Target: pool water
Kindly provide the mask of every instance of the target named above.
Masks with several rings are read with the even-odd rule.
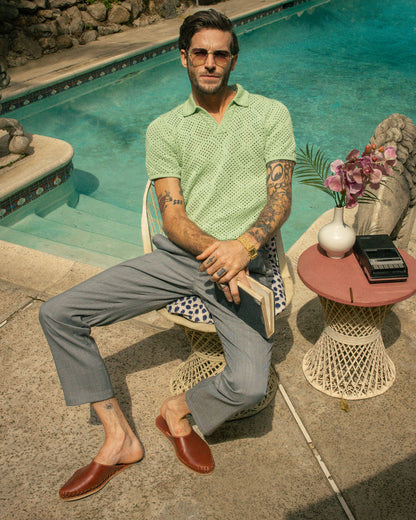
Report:
[[[331,160],[343,159],[352,148],[363,149],[379,123],[394,112],[402,113],[416,121],[416,3],[399,0],[333,0],[312,9],[300,5],[301,11],[289,17],[273,16],[262,20],[257,26],[250,24],[237,29],[241,50],[237,66],[231,77],[232,82],[242,84],[247,90],[280,100],[288,107],[292,116],[297,145],[303,149],[307,142],[323,149]],[[93,198],[137,213],[141,212],[141,198],[146,181],[144,140],[146,128],[153,119],[185,100],[190,92],[186,70],[180,66],[178,51],[174,51],[143,65],[136,66],[12,112],[9,116],[18,119],[28,132],[56,137],[71,143],[75,150],[74,163],[77,189]],[[285,247],[290,247],[318,216],[333,205],[331,197],[298,184],[295,179],[292,214],[282,231]]]

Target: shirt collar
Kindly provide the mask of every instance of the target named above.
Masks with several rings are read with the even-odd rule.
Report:
[[[231,89],[236,90],[236,94],[229,105],[235,104],[240,106],[247,107],[248,105],[248,93],[241,85],[238,84],[230,86]],[[192,94],[191,93],[187,101],[183,104],[183,108],[182,112],[184,117],[190,116],[202,108],[198,106],[195,102]]]

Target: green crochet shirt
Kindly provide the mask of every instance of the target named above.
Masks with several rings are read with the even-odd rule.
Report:
[[[296,160],[295,143],[290,115],[286,107],[280,102],[258,95],[250,94],[240,86],[230,87],[238,91],[228,106],[220,124],[204,109],[196,105],[191,94],[186,102],[153,121],[148,127],[146,137],[146,166],[149,178],[175,177],[180,179],[188,217],[205,232],[220,240],[235,239],[253,225],[267,201],[266,180],[266,163],[276,160]]]

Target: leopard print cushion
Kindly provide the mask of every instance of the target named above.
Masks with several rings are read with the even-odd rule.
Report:
[[[181,298],[166,306],[168,313],[180,315],[193,322],[202,322],[208,324],[214,324],[213,320],[202,301],[198,296],[188,296]],[[275,241],[273,238],[266,246],[268,259],[271,263],[273,272],[272,289],[274,293],[275,301],[275,316],[279,315],[286,307],[286,296],[283,282],[277,261],[277,255]]]

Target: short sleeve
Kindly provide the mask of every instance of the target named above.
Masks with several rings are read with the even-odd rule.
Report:
[[[172,177],[181,178],[181,168],[179,162],[179,156],[173,132],[169,125],[163,119],[163,117],[159,117],[150,124],[146,133],[146,168],[148,176],[150,180],[167,177]]]
[[[274,101],[269,112],[266,123],[267,129],[265,148],[265,160],[266,164],[272,161],[279,160],[287,160],[296,161],[296,147],[291,118],[288,109],[280,102]]]

